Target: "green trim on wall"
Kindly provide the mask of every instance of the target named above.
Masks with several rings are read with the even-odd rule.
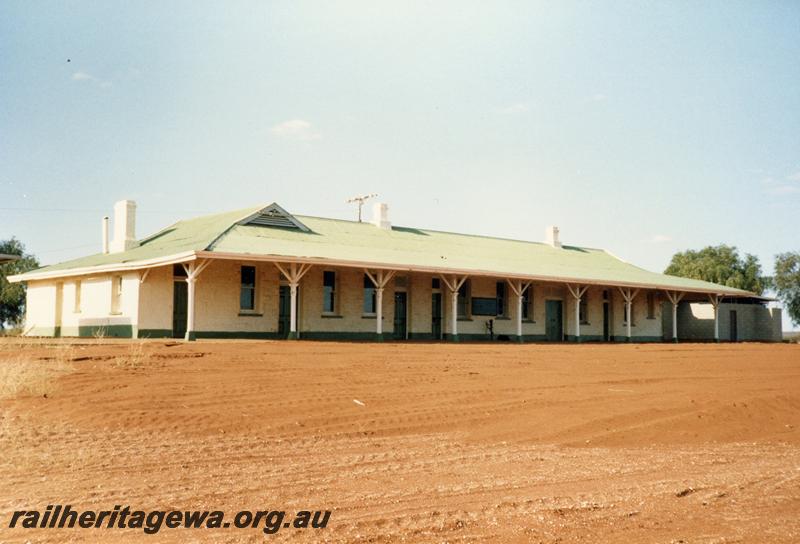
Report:
[[[85,325],[78,326],[78,335],[81,337],[104,337],[127,338],[136,338],[136,328],[129,324],[119,324],[115,325],[95,325],[91,326]]]
[[[378,335],[374,332],[358,332],[336,331],[300,331],[300,339],[319,340],[333,340],[356,341],[376,341]],[[384,339],[391,340],[391,333],[384,333]]]
[[[630,343],[640,343],[659,342],[663,342],[665,341],[662,336],[640,336],[632,335],[630,339]],[[629,341],[627,336],[621,336],[612,336],[609,342],[625,343]]]
[[[257,331],[194,331],[194,335],[196,339],[279,339],[281,338],[277,332]]]
[[[409,340],[424,340],[431,341],[436,340],[432,333],[422,333],[416,332],[418,333],[409,332]]]
[[[137,337],[141,339],[150,338],[173,338],[173,331],[170,329],[140,329],[138,333]]]
[[[583,335],[583,334],[578,337],[577,342],[581,343],[584,342],[603,342],[603,335]],[[575,335],[565,335],[565,340],[568,342],[576,342],[576,338]]]

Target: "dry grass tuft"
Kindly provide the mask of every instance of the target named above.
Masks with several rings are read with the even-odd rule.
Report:
[[[53,392],[56,387],[57,378],[72,371],[73,348],[68,345],[59,345],[52,349],[53,357],[46,360],[34,360],[24,350],[12,353],[8,351],[0,352],[0,398],[9,398],[22,394],[26,394],[38,396]]]
[[[114,367],[121,368],[135,369],[143,366],[148,359],[150,354],[145,349],[145,343],[141,341],[130,343],[126,353],[113,359],[112,364]]]

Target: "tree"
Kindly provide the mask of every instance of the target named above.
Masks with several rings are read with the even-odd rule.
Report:
[[[779,298],[784,304],[790,318],[795,325],[800,325],[800,252],[787,252],[776,255],[775,269],[775,273],[772,279],[772,285]]]
[[[668,274],[707,281],[739,289],[750,291],[760,295],[768,285],[769,279],[764,277],[757,257],[746,253],[741,259],[736,247],[728,246],[723,244],[718,246],[710,246],[697,251],[689,250],[675,254],[664,273]]]
[[[18,255],[20,259],[0,264],[0,332],[5,325],[17,326],[21,323],[24,315],[26,287],[20,283],[10,284],[6,278],[10,275],[20,274],[39,267],[39,262],[34,256],[25,253],[25,246],[13,236],[10,240],[0,241],[0,254]]]

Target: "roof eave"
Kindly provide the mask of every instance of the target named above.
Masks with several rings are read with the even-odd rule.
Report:
[[[654,289],[704,294],[716,294],[729,297],[758,298],[766,301],[773,300],[750,292],[719,286],[721,289],[685,287],[655,283],[598,280],[586,278],[545,275],[516,274],[489,270],[423,266],[405,266],[389,263],[293,256],[206,251],[189,251],[167,256],[144,260],[42,272],[30,272],[6,277],[9,282],[33,281],[144,269],[191,261],[202,258],[230,260],[245,260],[265,262],[300,262],[319,265],[331,265],[355,268],[377,268],[436,274],[457,274],[477,276],[500,277],[546,282],[565,283],[580,283],[586,285]]]
[[[195,251],[188,251],[167,256],[150,259],[120,263],[112,263],[105,265],[56,270],[43,272],[30,272],[16,275],[8,276],[7,279],[10,283],[16,283],[24,281],[33,281],[69,277],[81,276],[112,272],[129,271],[150,268],[191,261],[197,258]]]

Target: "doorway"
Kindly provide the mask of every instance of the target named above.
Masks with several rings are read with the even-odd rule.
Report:
[[[402,340],[406,339],[407,325],[407,292],[395,292],[394,301],[394,322],[393,339],[398,340]]]
[[[563,341],[563,324],[562,301],[558,300],[546,300],[546,337],[548,341]]]
[[[433,339],[438,340],[442,338],[442,295],[439,291],[432,294],[432,328],[431,330]]]
[[[609,303],[604,301],[603,306],[603,341],[610,341],[609,318]]]
[[[737,310],[731,310],[729,316],[730,314],[730,341],[734,342],[738,342],[738,331],[737,314]]]
[[[291,295],[290,286],[286,285],[279,285],[279,304],[278,327],[278,334],[279,338],[288,338],[290,330],[291,308]]]
[[[184,338],[187,327],[188,305],[188,283],[184,280],[177,280],[173,282],[174,287],[173,292],[173,317],[172,336],[175,338]]]

